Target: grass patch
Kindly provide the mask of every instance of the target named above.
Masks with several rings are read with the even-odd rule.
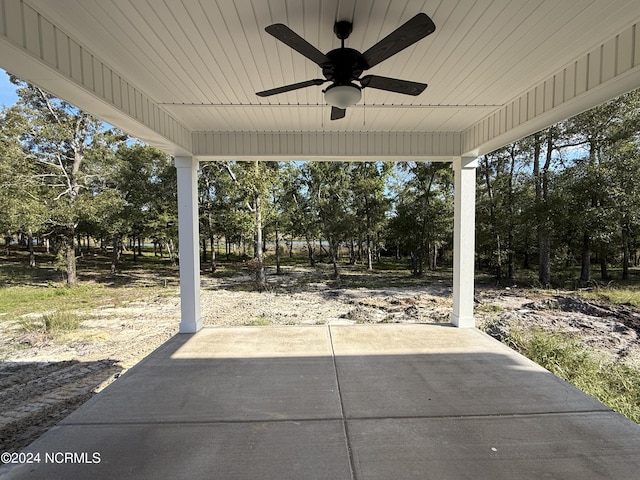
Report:
[[[475,311],[481,313],[485,313],[489,314],[494,313],[498,313],[504,311],[504,309],[502,306],[494,304],[481,304],[475,308]]]
[[[249,326],[261,326],[259,327],[271,326],[272,324],[271,320],[267,317],[265,316],[261,316],[253,319],[247,322],[248,327]]]
[[[77,330],[80,326],[82,319],[78,314],[67,311],[58,311],[43,315],[42,319],[44,324],[45,332],[49,334],[53,334],[61,332],[71,332]]]
[[[109,287],[91,282],[77,287],[55,286],[29,286],[0,288],[0,320],[12,320],[29,313],[54,311],[86,311],[103,306],[120,306],[141,298],[155,295],[168,296],[176,294],[174,289],[164,289],[160,287],[140,287],[136,288],[124,287]]]
[[[529,330],[512,330],[502,341],[553,373],[635,422],[640,424],[640,368],[609,360],[602,355],[589,350],[577,340],[565,334],[553,333],[537,328]]]
[[[582,292],[581,296],[586,299],[599,300],[604,300],[619,305],[628,305],[640,308],[640,289],[628,288],[601,288],[588,292]]]
[[[87,285],[75,288],[59,287],[14,287],[0,288],[0,313],[12,315],[20,315],[40,310],[54,310],[66,306],[72,308],[83,306],[89,307],[93,306],[93,301],[95,297],[95,289]]]
[[[22,318],[17,321],[23,334],[21,338],[19,345],[23,344],[26,348],[53,339],[65,342],[68,335],[76,335],[80,329],[82,321],[89,318],[78,313],[66,310],[48,312],[39,318]]]

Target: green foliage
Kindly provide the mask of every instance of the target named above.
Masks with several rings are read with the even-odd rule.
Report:
[[[401,166],[403,175],[409,175],[396,186],[397,194],[395,205],[395,215],[390,219],[387,241],[410,258],[411,262],[410,267],[413,274],[419,276],[423,275],[426,268],[433,271],[437,266],[437,257],[442,247],[450,245],[452,238],[453,216],[453,172],[448,164],[438,163],[408,163]]]
[[[514,278],[516,268],[532,269],[536,263],[539,268],[538,280],[544,286],[552,285],[565,286],[567,279],[572,284],[589,284],[592,280],[591,263],[598,260],[601,280],[605,281],[610,279],[609,265],[622,265],[622,278],[627,278],[634,257],[640,249],[640,184],[636,173],[640,167],[640,90],[637,90],[483,157],[479,171],[477,206],[477,250],[481,267],[491,268],[499,281],[505,264],[509,265],[509,277]],[[565,278],[565,273],[572,266],[581,266],[571,279]]]

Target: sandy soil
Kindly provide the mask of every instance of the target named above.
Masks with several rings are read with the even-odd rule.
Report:
[[[93,310],[77,331],[52,337],[37,331],[25,332],[18,321],[0,322],[0,423],[0,451],[16,451],[24,447],[176,333],[180,314],[178,291],[173,289],[117,307],[107,307]],[[306,281],[303,271],[292,271],[287,275],[271,281],[272,288],[264,292],[251,291],[250,278],[241,276],[203,281],[202,313],[205,326],[328,324],[383,323],[421,323],[448,322],[452,304],[450,287],[441,285],[376,288],[339,288],[329,280]],[[478,288],[476,292],[476,315],[480,324],[487,323],[495,336],[500,336],[515,325],[528,326],[534,325],[576,333],[588,345],[621,360],[640,364],[640,313],[630,308],[576,300],[568,292],[538,293],[515,289]],[[29,314],[36,317],[44,312]]]

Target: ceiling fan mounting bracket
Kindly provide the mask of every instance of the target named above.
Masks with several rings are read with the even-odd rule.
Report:
[[[333,29],[338,39],[343,40],[347,39],[352,32],[353,27],[351,22],[347,21],[336,21]]]

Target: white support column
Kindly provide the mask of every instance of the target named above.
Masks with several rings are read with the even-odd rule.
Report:
[[[473,157],[462,157],[454,160],[453,164],[455,176],[454,223],[454,229],[453,266],[454,270],[453,281],[453,310],[451,321],[455,326],[463,328],[475,328],[475,322],[473,313],[474,301],[475,228],[475,210],[476,176],[477,159]]]
[[[179,242],[181,314],[180,333],[194,333],[202,329],[202,323],[200,305],[200,275],[198,199],[197,195],[198,185],[197,173],[199,164],[198,160],[192,157],[175,157],[175,164],[177,171],[178,220]]]

